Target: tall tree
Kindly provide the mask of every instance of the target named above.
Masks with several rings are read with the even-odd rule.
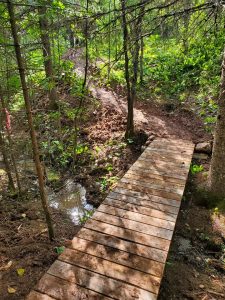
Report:
[[[26,110],[31,139],[34,158],[36,168],[38,177],[39,187],[42,204],[45,215],[48,228],[49,236],[51,240],[54,238],[54,232],[51,218],[48,206],[47,195],[45,190],[44,181],[43,171],[42,166],[40,161],[39,150],[36,134],[33,122],[32,110],[29,96],[25,73],[25,69],[24,62],[18,36],[18,29],[15,16],[14,7],[11,1],[7,0],[7,6],[9,15],[9,19],[11,27],[12,36],[13,38],[16,56],[20,77],[23,94]]]
[[[5,102],[3,97],[1,87],[0,89],[0,99],[3,115],[5,120],[6,126],[5,126],[7,134],[8,144],[9,146],[11,159],[15,173],[18,190],[18,191],[21,196],[22,193],[22,189],[19,174],[14,153],[14,144],[11,137],[11,133],[10,116],[7,110]]]
[[[46,78],[48,82],[50,109],[56,109],[57,107],[57,101],[58,99],[56,87],[54,76],[54,71],[53,69],[52,58],[50,40],[48,32],[49,28],[49,26],[46,14],[47,12],[46,6],[43,3],[42,5],[38,7],[39,21],[40,29],[41,33],[41,37],[43,53],[44,63]]]
[[[11,170],[10,161],[8,155],[8,153],[6,147],[4,138],[2,133],[3,125],[3,121],[2,123],[3,117],[2,119],[2,114],[0,114],[0,147],[3,158],[4,166],[5,164],[5,169],[8,179],[8,184],[9,190],[13,191],[13,192],[15,191],[15,187],[13,179]]]
[[[127,17],[126,2],[125,0],[121,0],[122,17],[123,37],[123,43],[124,59],[125,59],[124,63],[125,75],[127,91],[127,102],[128,108],[127,121],[127,125],[126,129],[125,138],[129,138],[133,137],[134,133],[134,106],[133,99],[131,95],[130,73],[129,66],[129,60],[130,62],[128,48],[129,41],[128,30]]]
[[[218,109],[217,122],[215,131],[214,142],[210,172],[209,179],[209,184],[211,191],[220,196],[225,198],[225,155],[224,157],[225,149],[225,48],[224,53],[222,64],[221,84],[220,91],[220,95],[218,101]]]

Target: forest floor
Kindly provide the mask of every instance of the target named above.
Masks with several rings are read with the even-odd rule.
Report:
[[[92,97],[99,99],[98,105],[88,111],[88,122],[81,129],[80,136],[91,149],[97,149],[94,163],[90,163],[89,157],[83,160],[75,175],[66,173],[63,179],[70,177],[84,186],[87,191],[87,200],[97,207],[105,197],[110,187],[114,185],[123,175],[140,155],[148,138],[163,137],[173,137],[191,140],[195,143],[210,140],[211,136],[205,131],[203,121],[185,105],[172,111],[167,105],[156,103],[151,99],[138,99],[135,105],[135,127],[137,132],[136,136],[130,144],[126,144],[123,137],[126,123],[126,104],[123,92],[118,86],[115,92],[103,86],[96,86],[91,81],[90,86]],[[168,260],[159,298],[161,300],[184,299],[203,300],[224,299],[225,295],[224,241],[225,237],[225,229],[216,227],[216,219],[220,217],[214,210],[206,208],[199,200],[201,197],[196,186],[203,185],[206,179],[201,172],[189,177],[171,249]],[[51,208],[56,234],[55,242],[49,242],[43,215],[39,201],[30,200],[33,195],[22,201],[6,197],[2,195],[0,199],[0,299],[7,300],[23,300],[56,258],[61,246],[65,245],[75,236],[81,225],[75,226],[64,212]],[[196,161],[198,165],[203,165],[206,173],[209,167],[210,157],[205,160]],[[61,98],[68,99],[64,93]],[[110,170],[106,170],[110,164]],[[102,181],[105,177],[106,181]]]

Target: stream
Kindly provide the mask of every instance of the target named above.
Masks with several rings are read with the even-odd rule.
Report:
[[[86,190],[81,184],[77,183],[71,178],[68,178],[64,183],[63,187],[56,193],[50,186],[46,186],[46,191],[48,195],[49,206],[61,212],[67,216],[75,225],[79,225],[90,217],[94,211],[94,207],[87,202],[86,195]],[[17,161],[18,168],[21,174],[22,173],[33,175],[36,174],[35,167],[33,160],[29,159],[25,160],[21,160]],[[6,173],[4,167],[4,163],[0,157],[0,177],[1,181],[5,176],[6,178]],[[37,178],[31,181],[37,186],[38,186]]]
[[[64,186],[57,194],[52,189],[48,188],[47,190],[48,194],[49,205],[54,208],[66,214],[71,220],[75,225],[79,225],[88,218],[90,217],[94,210],[94,208],[92,205],[87,203],[86,194],[86,190],[83,186],[75,182],[71,179],[67,179]]]

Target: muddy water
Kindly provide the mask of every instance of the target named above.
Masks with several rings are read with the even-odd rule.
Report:
[[[52,207],[67,215],[75,225],[79,225],[89,217],[90,217],[94,210],[93,206],[87,203],[86,192],[85,188],[78,183],[74,182],[72,179],[68,179],[65,183],[62,189],[58,193],[54,192],[51,188],[47,187],[46,188],[48,194],[49,204]],[[25,171],[26,173],[35,174],[35,166],[33,160],[21,160],[17,162],[20,173]],[[0,158],[0,178],[5,174],[4,165],[2,160]],[[37,185],[37,180],[35,180],[35,185]]]
[[[68,179],[65,183],[64,187],[57,193],[56,193],[48,189],[48,195],[50,206],[66,214],[71,220],[75,225],[81,224],[85,219],[89,217],[94,210],[93,206],[87,203],[86,196],[86,191],[84,187],[79,184],[74,182],[72,179]]]

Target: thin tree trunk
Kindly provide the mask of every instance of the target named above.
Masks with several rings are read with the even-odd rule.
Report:
[[[13,141],[12,141],[10,129],[6,125],[7,137],[11,154],[11,159],[13,166],[15,172],[17,185],[20,196],[22,193],[22,189],[20,180],[19,175],[18,169],[17,167],[15,158],[14,153]],[[6,108],[5,102],[3,98],[4,97],[0,95],[1,104],[2,106],[2,110],[6,113],[4,113],[6,121],[7,121]],[[0,94],[2,93],[0,88]]]
[[[2,118],[0,115],[0,147],[3,158],[4,163],[5,167],[5,169],[8,179],[8,186],[11,191],[15,192],[15,186],[14,184],[9,161],[8,154],[6,148],[4,139],[2,133],[2,127],[3,129],[2,122]]]
[[[140,4],[142,4],[138,15],[137,20],[134,25],[133,31],[134,35],[134,41],[135,41],[134,45],[134,49],[132,57],[133,69],[133,74],[131,82],[131,95],[133,103],[135,103],[136,99],[136,92],[138,76],[139,68],[139,54],[140,50],[141,34],[142,21],[144,14],[145,7],[143,4],[143,0],[141,0]]]
[[[134,133],[134,125],[133,104],[133,100],[131,96],[130,76],[129,71],[129,65],[128,46],[128,32],[126,14],[126,2],[125,0],[121,0],[122,14],[123,37],[123,45],[125,60],[125,75],[127,90],[127,101],[128,107],[127,122],[127,126],[125,136],[126,139],[133,137]]]
[[[82,85],[81,97],[80,100],[79,105],[75,114],[73,124],[74,129],[73,142],[74,153],[73,154],[73,168],[74,170],[77,159],[77,155],[76,151],[78,143],[78,125],[80,121],[81,113],[81,109],[82,107],[85,94],[85,90],[87,83],[88,70],[89,62],[89,58],[88,39],[88,20],[86,17],[85,26],[85,62],[84,75],[84,79]],[[86,12],[88,15],[89,7],[89,0],[86,0]]]
[[[224,157],[225,151],[225,48],[224,53],[222,65],[221,86],[220,94],[218,102],[218,111],[216,128],[215,133],[213,150],[212,157],[210,172],[209,177],[209,186],[211,191],[217,195],[225,198],[225,155]]]
[[[18,30],[15,19],[14,7],[11,1],[7,0],[7,5],[12,34],[13,38],[16,55],[18,66],[23,93],[25,104],[27,115],[28,122],[32,144],[33,151],[35,164],[37,172],[40,192],[41,199],[43,208],[45,215],[48,228],[49,236],[51,240],[54,238],[54,232],[51,219],[47,201],[47,197],[44,185],[43,169],[42,168],[39,155],[39,149],[35,131],[33,123],[33,119],[32,112],[26,80],[24,63],[19,42],[18,34]]]
[[[140,84],[143,85],[144,81],[143,65],[144,61],[144,39],[145,38],[141,37],[141,44],[140,59]]]
[[[109,21],[108,32],[108,72],[107,77],[108,75],[108,81],[109,81],[111,66],[111,11],[110,13],[111,9],[111,3],[109,0],[109,16],[108,23]]]
[[[41,39],[43,46],[43,54],[45,71],[47,80],[48,80],[49,89],[49,93],[50,109],[56,109],[57,107],[57,102],[58,98],[56,88],[56,84],[55,84],[53,67],[52,62],[52,58],[50,40],[48,33],[48,23],[46,17],[46,13],[47,11],[45,6],[41,6],[39,7],[38,8],[39,18],[39,22],[41,34]]]
[[[117,62],[118,56],[118,47],[117,43],[118,39],[117,34],[114,34],[115,38],[114,42],[115,52],[115,59]],[[114,6],[114,20],[115,18],[114,25],[115,30],[117,25],[116,14],[116,0],[114,0],[113,4]]]
[[[86,87],[88,71],[89,63],[89,56],[88,33],[88,26],[89,28],[88,18],[86,18],[85,25],[85,70],[84,79],[82,87],[82,93],[83,95]],[[86,12],[88,15],[89,9],[89,0],[86,0]]]

